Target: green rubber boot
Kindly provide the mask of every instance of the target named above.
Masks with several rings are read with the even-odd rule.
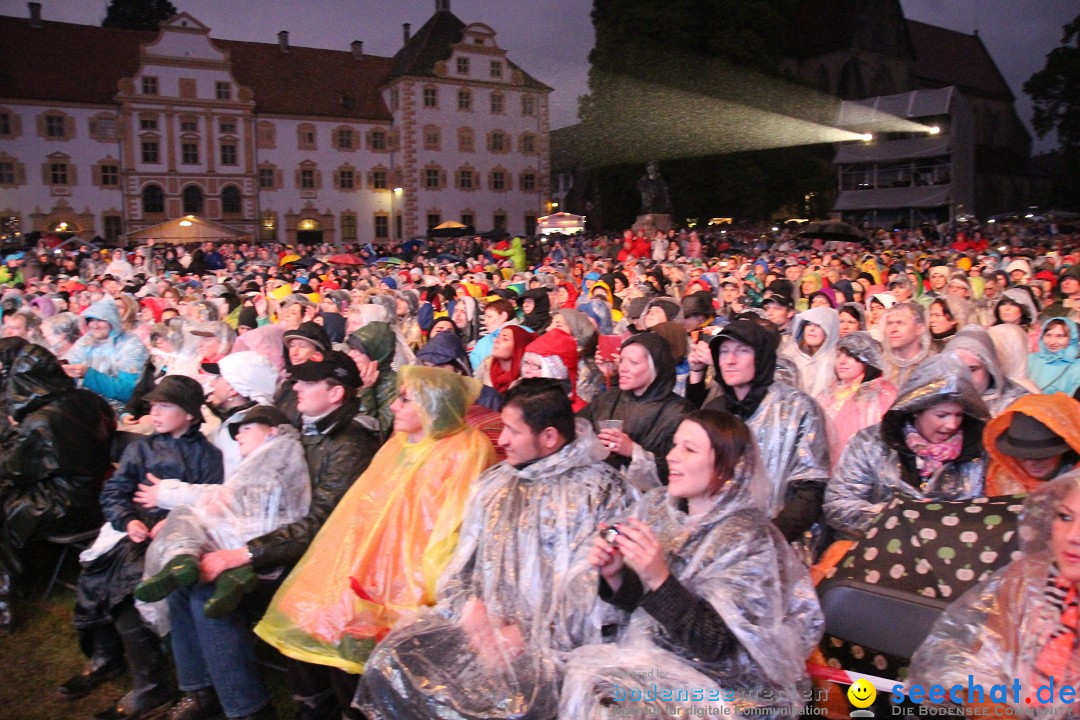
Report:
[[[256,589],[258,580],[256,573],[250,564],[222,572],[215,581],[215,591],[211,598],[203,606],[204,615],[209,618],[220,618],[235,610],[239,605],[244,595]]]
[[[170,560],[160,572],[144,580],[135,587],[134,594],[135,598],[144,602],[156,602],[164,599],[177,588],[189,586],[196,584],[199,578],[199,565],[198,558],[193,555],[185,554],[177,556]]]

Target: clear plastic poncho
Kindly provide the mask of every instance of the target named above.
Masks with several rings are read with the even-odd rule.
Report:
[[[376,643],[404,616],[435,601],[436,582],[454,551],[467,495],[481,472],[495,462],[495,450],[485,434],[466,425],[463,417],[482,389],[478,382],[444,369],[408,366],[401,370],[401,384],[421,410],[424,438],[411,443],[404,432],[396,432],[375,455],[369,466],[342,498],[304,555],[275,596],[254,632],[284,655],[308,663],[333,666],[352,673],[361,673]]]
[[[839,339],[839,317],[837,311],[828,307],[815,307],[799,313],[793,318],[791,333],[792,342],[784,344],[779,353],[794,363],[798,370],[799,388],[812,397],[815,397],[827,389],[834,378],[837,343]],[[825,336],[824,341],[812,355],[804,352],[799,343],[803,340],[807,324],[814,324],[821,328]]]
[[[144,568],[144,578],[160,571],[171,558],[181,554],[199,555],[216,550],[241,548],[247,541],[298,520],[307,514],[311,499],[310,478],[298,432],[293,426],[277,426],[277,435],[269,437],[241,461],[234,473],[219,485],[197,485],[164,478],[159,489],[158,506],[170,511],[161,529],[148,548]]]
[[[1075,648],[1051,680],[1039,656],[1051,638],[1062,633],[1062,608],[1054,606],[1064,593],[1053,588],[1051,576],[1057,572],[1050,543],[1051,529],[1061,501],[1080,488],[1080,473],[1073,472],[1049,482],[1026,499],[1019,530],[1021,556],[961,596],[942,615],[912,659],[907,684],[919,683],[926,687],[937,684],[947,688],[958,683],[965,689],[960,693],[966,700],[969,681],[983,685],[983,702],[991,702],[990,690],[993,685],[1006,685],[1009,689],[1005,703],[1013,707],[1009,714],[1028,715],[1039,712],[1041,716],[1065,717],[1076,713],[1074,704],[1059,702],[1063,685],[1080,685],[1080,657]],[[1054,684],[1053,702],[1042,704],[1036,689]],[[1021,692],[1015,699],[1012,688],[1017,679],[1021,684]],[[1049,699],[1044,690],[1041,699]]]
[[[557,713],[562,656],[576,647],[601,641],[601,626],[615,619],[612,608],[598,600],[596,569],[570,574],[570,568],[581,567],[599,525],[624,514],[635,496],[619,474],[602,460],[607,454],[584,419],[576,421],[577,438],[557,452],[519,469],[503,461],[481,477],[467,506],[458,546],[439,583],[437,605],[398,625],[371,654],[355,702],[371,719],[436,718],[447,720],[551,718]]]
[[[768,519],[770,484],[755,452],[738,464],[735,475],[703,517],[692,519],[662,487],[650,491],[630,512],[651,528],[664,548],[669,571],[687,590],[711,604],[738,643],[734,653],[710,663],[691,656],[689,651],[669,641],[663,628],[641,607],[635,610],[620,631],[617,643],[585,646],[571,653],[564,682],[559,716],[569,720],[602,719],[619,716],[694,716],[740,712],[762,717],[798,714],[809,686],[804,661],[823,635],[824,620],[806,568]],[[668,700],[655,699],[665,690],[672,692]],[[614,685],[619,685],[625,701],[620,702]],[[677,697],[700,690],[701,697]]]

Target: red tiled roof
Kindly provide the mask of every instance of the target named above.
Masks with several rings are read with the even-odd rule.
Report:
[[[113,105],[119,79],[135,75],[139,65],[139,45],[156,39],[157,32],[122,30],[85,25],[44,21],[41,28],[31,28],[26,18],[0,16],[0,98]],[[253,90],[258,113],[387,120],[391,117],[377,89],[390,71],[392,59],[364,54],[358,61],[351,52],[295,47],[282,54],[277,44],[213,40],[217,46],[229,52],[236,81]]]
[[[939,87],[955,85],[964,90],[1007,98],[1011,101],[1014,97],[993,59],[978,36],[964,33],[915,21],[908,20],[907,24],[916,54],[916,74],[920,82],[927,87]]]

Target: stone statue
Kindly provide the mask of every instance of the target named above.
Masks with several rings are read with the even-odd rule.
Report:
[[[661,177],[657,163],[653,161],[649,161],[646,166],[646,174],[639,179],[636,186],[642,200],[641,214],[669,214],[672,210],[667,184]]]

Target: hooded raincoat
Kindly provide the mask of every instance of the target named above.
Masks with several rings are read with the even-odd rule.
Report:
[[[435,601],[436,582],[454,552],[466,499],[478,475],[496,460],[494,449],[484,434],[466,425],[464,415],[480,392],[479,382],[444,369],[409,366],[402,369],[402,384],[419,407],[424,437],[411,443],[405,433],[396,432],[377,453],[366,470],[350,488],[278,592],[255,632],[286,656],[305,662],[336,667],[360,674],[374,646],[405,615]]]
[[[569,573],[584,562],[599,524],[623,515],[635,497],[620,475],[602,461],[607,453],[586,422],[578,421],[576,438],[557,452],[519,468],[503,462],[488,470],[477,482],[468,503],[457,547],[438,585],[436,606],[397,626],[378,646],[367,663],[355,704],[370,718],[384,720],[437,717],[446,720],[552,718],[557,712],[562,665],[566,653],[580,646],[601,641],[601,626],[616,618],[596,596],[598,576],[594,569]]]
[[[930,356],[931,335],[926,325],[918,338],[919,347],[917,352],[909,359],[901,358],[896,354],[885,336],[884,329],[890,313],[886,313],[879,324],[882,332],[880,338],[874,337],[882,342],[882,354],[884,363],[883,374],[888,381],[898,388],[907,384],[908,379],[919,365]]]
[[[91,305],[82,315],[85,320],[96,319],[107,321],[111,328],[107,338],[99,342],[89,333],[80,338],[69,350],[67,359],[69,364],[86,364],[88,368],[82,382],[82,386],[103,396],[118,410],[129,400],[149,355],[147,348],[135,334],[124,331],[115,300],[107,297]]]
[[[518,307],[522,308],[523,316],[522,325],[533,332],[542,333],[547,327],[551,319],[550,300],[547,290],[543,288],[534,288],[523,293],[517,300]],[[533,306],[530,312],[525,313],[523,308],[525,300],[533,300]]]
[[[560,708],[560,718],[600,719],[616,716],[687,716],[737,713],[763,718],[797,714],[809,685],[804,660],[821,637],[824,624],[817,598],[804,566],[767,517],[771,488],[754,453],[737,465],[735,474],[704,516],[692,518],[664,488],[651,489],[630,513],[651,528],[662,546],[672,578],[699,603],[706,603],[722,620],[728,639],[708,655],[691,649],[684,634],[663,624],[650,613],[650,598],[644,597],[620,629],[616,643],[584,646],[570,654]],[[701,696],[691,700],[677,695],[700,689]]]
[[[655,464],[656,476],[662,484],[667,484],[667,466],[666,455],[671,448],[675,431],[686,414],[693,410],[692,404],[673,393],[676,380],[675,366],[668,343],[659,335],[652,333],[642,333],[626,340],[621,347],[625,348],[632,344],[641,344],[648,353],[656,373],[655,379],[640,395],[617,388],[610,389],[599,395],[577,414],[595,425],[600,420],[622,420],[622,429],[635,443],[635,457],[627,458],[612,455],[608,461],[635,477],[648,475],[647,466]],[[641,480],[639,486],[649,484]],[[644,452],[638,453],[638,446]]]
[[[726,410],[744,419],[755,438],[766,477],[772,482],[768,513],[788,540],[796,540],[817,521],[820,515],[821,500],[829,475],[829,450],[824,416],[819,406],[810,396],[783,382],[775,381],[777,336],[751,320],[735,320],[710,342],[714,365],[719,368],[719,352],[724,338],[731,338],[755,349],[755,373],[749,392],[740,402],[718,372],[716,376],[717,395],[702,406],[707,409]]]
[[[986,370],[990,378],[990,382],[986,390],[982,392],[982,398],[986,405],[991,417],[995,417],[1019,397],[1029,394],[1028,390],[1013,381],[1006,376],[999,361],[995,346],[987,330],[977,325],[968,325],[959,330],[946,346],[948,352],[965,351],[975,356]]]
[[[984,430],[983,440],[989,459],[986,481],[986,495],[992,497],[1002,495],[1033,492],[1046,482],[1037,480],[1026,473],[1016,457],[1001,452],[997,447],[997,440],[1009,428],[1015,414],[1020,413],[1036,419],[1068,443],[1074,454],[1080,454],[1080,402],[1061,393],[1050,395],[1031,394],[1021,397],[1006,410],[988,422]],[[1073,467],[1066,461],[1056,474],[1062,475],[1070,471]]]
[[[945,686],[961,685],[966,700],[969,684],[983,687],[982,702],[1008,706],[987,711],[1000,717],[1007,715],[1026,716],[1041,711],[1036,717],[1068,717],[1075,713],[1074,703],[1061,692],[1063,687],[1080,684],[1080,671],[1072,641],[1056,663],[1052,662],[1044,651],[1053,649],[1055,639],[1071,641],[1076,630],[1067,627],[1069,583],[1060,576],[1049,541],[1061,501],[1080,488],[1080,474],[1070,473],[1046,484],[1026,500],[1020,523],[1020,556],[965,593],[944,612],[914,656],[907,677],[909,683]],[[1014,691],[1015,682],[1020,682],[1019,692]]]
[[[577,394],[586,403],[590,402],[600,393],[603,386],[603,376],[595,362],[599,334],[597,326],[581,311],[564,307],[555,313],[560,315],[574,337],[577,344],[579,358],[577,376]]]
[[[378,419],[381,438],[386,438],[392,430],[394,419],[390,407],[398,393],[398,374],[392,367],[396,344],[395,334],[391,326],[384,322],[371,322],[352,333],[347,341],[348,346],[358,350],[377,363],[378,369],[378,377],[373,387],[361,389],[358,394],[360,405],[360,413]]]
[[[1028,375],[1043,393],[1063,392],[1071,396],[1080,386],[1080,326],[1069,318],[1055,318],[1044,324],[1039,343],[1039,350],[1029,355],[1028,368]],[[1069,343],[1064,349],[1057,351],[1047,350],[1043,336],[1051,323],[1056,325],[1059,321],[1065,323],[1069,337]]]
[[[110,456],[116,418],[108,404],[98,394],[76,388],[73,380],[65,374],[57,358],[40,345],[23,345],[22,352],[6,363],[7,385],[3,394],[7,412],[18,423],[0,436],[0,615],[13,583],[23,573],[23,549],[53,534],[79,532],[100,526],[102,517],[98,497],[105,477],[111,468]]]
[[[837,345],[838,351],[843,351],[860,361],[865,367],[863,380],[849,384],[841,384],[835,377],[827,390],[815,398],[823,410],[827,420],[826,426],[830,449],[830,455],[833,465],[838,461],[844,448],[855,433],[862,429],[878,423],[896,399],[897,389],[880,375],[882,362],[879,344],[865,331],[856,331],[841,339]],[[876,376],[868,380],[873,372],[870,368],[876,370]]]
[[[834,379],[834,371],[836,355],[836,345],[839,339],[839,315],[834,309],[820,306],[799,313],[793,318],[791,333],[792,342],[785,344],[780,353],[791,360],[799,370],[800,389],[814,398],[827,389]],[[823,330],[825,337],[823,342],[812,355],[804,351],[802,345],[807,324],[817,325]]]
[[[952,355],[938,355],[916,368],[879,424],[864,428],[852,437],[837,463],[826,491],[824,510],[827,523],[848,538],[858,538],[865,532],[894,496],[900,495],[921,500],[964,500],[983,496],[985,463],[982,445],[982,432],[989,415],[985,405],[975,388],[967,368]],[[949,400],[962,405],[965,416],[960,429],[963,434],[963,447],[958,457],[945,463],[931,476],[923,480],[918,472],[916,455],[908,446],[904,433],[905,426],[917,413]]]

